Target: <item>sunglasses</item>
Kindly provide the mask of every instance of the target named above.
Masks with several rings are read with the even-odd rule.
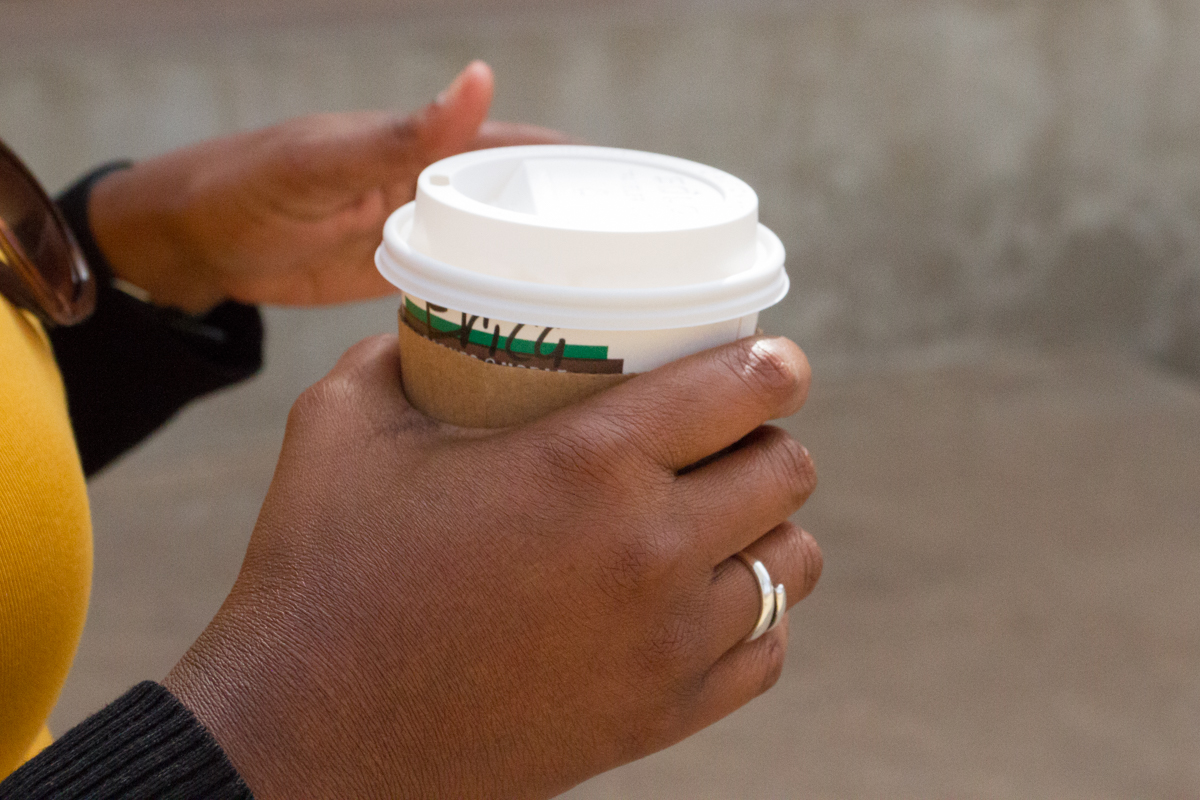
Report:
[[[16,306],[32,312],[50,326],[68,326],[84,321],[94,310],[97,286],[80,249],[56,206],[20,159],[0,140],[0,293]]]

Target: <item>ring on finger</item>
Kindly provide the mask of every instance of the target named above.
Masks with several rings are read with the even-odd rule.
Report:
[[[774,596],[774,606],[772,619],[767,629],[767,633],[780,625],[787,611],[787,600],[786,589],[783,583],[775,585],[773,592]]]
[[[786,610],[786,591],[783,584],[774,585],[764,564],[743,551],[736,554],[737,558],[750,569],[759,586],[761,603],[758,619],[753,629],[744,641],[753,642],[780,623]]]

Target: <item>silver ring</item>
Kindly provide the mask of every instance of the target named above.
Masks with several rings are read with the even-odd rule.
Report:
[[[773,585],[769,574],[762,562],[748,555],[744,552],[737,552],[736,557],[751,570],[759,585],[761,596],[760,612],[756,625],[745,640],[747,642],[755,641],[768,631],[776,622],[776,617],[782,618],[782,614],[777,614],[777,590]]]
[[[775,629],[782,622],[787,610],[787,600],[786,589],[783,583],[775,585],[774,592],[774,611],[772,620],[768,628],[768,632]]]

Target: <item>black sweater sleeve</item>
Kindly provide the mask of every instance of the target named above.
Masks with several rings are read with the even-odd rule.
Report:
[[[210,733],[167,689],[153,682],[143,682],[76,727],[0,783],[0,800],[239,800],[253,800],[253,796]]]
[[[201,318],[141,302],[112,286],[112,272],[91,233],[87,209],[91,188],[100,177],[125,164],[110,164],[86,176],[62,194],[57,202],[98,280],[96,312],[80,326],[51,328],[49,335],[66,388],[70,417],[86,474],[90,476],[145,438],[193,399],[249,377],[260,369],[262,362],[263,328],[258,309],[229,301]]]

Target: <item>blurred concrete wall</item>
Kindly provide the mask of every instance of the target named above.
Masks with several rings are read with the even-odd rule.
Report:
[[[835,2],[516,3],[471,14],[474,3],[370,2],[192,3],[173,17],[162,3],[47,3],[0,2],[9,25],[0,54],[0,132],[52,187],[105,158],[146,156],[187,142],[312,111],[376,107],[413,108],[433,95],[469,58],[485,57],[499,73],[496,115],[561,127],[591,141],[670,153],[712,163],[743,177],[760,191],[763,219],[780,233],[789,249],[794,292],[766,323],[800,341],[820,364],[865,364],[928,348],[966,349],[995,338],[1045,342],[1082,339],[1121,343],[1200,375],[1200,5],[1182,0],[930,0],[899,3]],[[274,361],[283,395],[312,378],[355,336],[392,325],[391,303],[329,311],[317,317],[274,312]]]

